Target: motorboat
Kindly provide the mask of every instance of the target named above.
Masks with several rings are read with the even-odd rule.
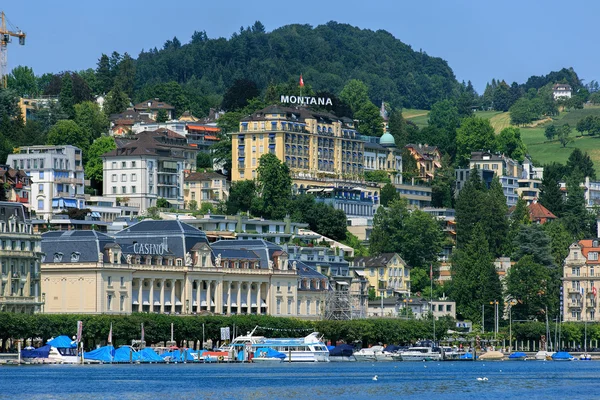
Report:
[[[580,355],[579,360],[584,361],[591,361],[592,359],[591,355],[588,353],[584,353]]]
[[[257,348],[252,359],[252,362],[259,363],[279,363],[283,361],[286,357],[286,355],[270,348],[261,348]]]
[[[401,352],[400,354],[402,361],[442,361],[442,352],[440,347],[424,346],[413,346],[415,347],[410,347],[405,351]]]
[[[504,359],[504,355],[501,351],[492,350],[484,353],[479,356],[479,359],[483,361],[499,361]]]
[[[81,362],[79,355],[78,355],[77,342],[68,337],[63,335],[49,340],[46,345],[34,350],[28,349],[22,350],[21,355],[22,359],[27,362],[51,363],[64,364],[75,364]]]
[[[354,355],[354,347],[348,344],[341,344],[336,346],[329,350],[329,360],[332,362],[352,362],[357,361]]]
[[[508,356],[508,360],[513,361],[523,361],[527,359],[527,354],[523,352],[513,352]]]
[[[377,355],[383,353],[383,346],[371,346],[373,347],[363,348],[358,351],[354,352],[354,356],[357,361],[377,361]]]
[[[302,338],[268,338],[254,334],[258,326],[245,335],[238,336],[232,340],[230,344],[221,348],[221,351],[226,352],[228,357],[223,360],[249,361],[251,359],[250,354],[255,353],[258,348],[270,348],[285,355],[284,362],[329,362],[329,351],[326,346],[322,341],[318,332],[314,332]]]
[[[442,360],[457,360],[460,358],[461,354],[456,347],[446,346],[442,346],[441,348],[443,352]]]
[[[552,356],[552,360],[555,361],[571,361],[575,360],[575,357],[574,357],[569,353],[565,351],[561,351],[554,353]]]
[[[542,350],[540,351],[538,351],[535,355],[535,360],[542,361],[548,361],[552,360],[552,356],[554,353],[555,352],[551,352]]]

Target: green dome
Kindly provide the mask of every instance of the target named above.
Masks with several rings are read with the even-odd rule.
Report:
[[[380,145],[385,146],[395,146],[395,140],[393,136],[388,132],[386,132],[381,136],[380,141]]]

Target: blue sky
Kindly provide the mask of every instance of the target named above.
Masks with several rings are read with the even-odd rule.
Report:
[[[167,39],[177,36],[182,43],[187,43],[195,30],[205,30],[210,38],[229,37],[242,26],[247,26],[259,19],[269,31],[290,23],[306,23],[315,26],[333,20],[371,30],[384,29],[413,48],[447,60],[458,80],[471,80],[480,93],[493,77],[523,83],[530,75],[543,75],[563,67],[572,67],[587,82],[600,79],[598,69],[600,54],[597,50],[596,37],[600,3],[594,1],[508,0],[497,2],[483,0],[365,1],[322,1],[306,0],[294,2],[263,0],[254,1],[242,0],[215,1],[187,0],[172,1],[102,0],[97,2],[67,0],[55,2],[36,0],[5,2],[1,7],[11,22],[27,33],[27,45],[21,46],[14,42],[9,45],[9,70],[18,65],[29,65],[38,74],[95,67],[101,53],[128,52],[136,58],[141,49],[160,48]]]

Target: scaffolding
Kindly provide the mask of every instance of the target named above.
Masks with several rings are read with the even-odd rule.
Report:
[[[345,320],[366,318],[367,312],[367,306],[368,294],[366,291],[366,284],[361,280],[353,280],[351,284],[343,281],[344,285],[337,282],[332,282],[331,287],[327,294],[325,304],[325,318],[328,320]]]

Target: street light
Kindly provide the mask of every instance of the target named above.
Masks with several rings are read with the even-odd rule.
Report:
[[[505,306],[507,306],[509,310],[509,343],[511,353],[513,351],[512,346],[512,306],[516,305],[518,303],[514,300],[509,300],[511,301],[505,302]]]
[[[497,338],[498,326],[498,307],[499,301],[495,300],[494,301],[490,301],[490,305],[494,305],[494,340],[498,339]]]
[[[189,299],[187,299],[185,300],[186,306],[186,314],[189,314]]]
[[[410,299],[404,298],[406,299],[403,299],[405,309],[406,319],[410,318],[409,317],[408,310],[408,303],[412,303],[413,301],[414,300]]]
[[[45,303],[45,293],[42,293],[42,313],[44,313]]]

